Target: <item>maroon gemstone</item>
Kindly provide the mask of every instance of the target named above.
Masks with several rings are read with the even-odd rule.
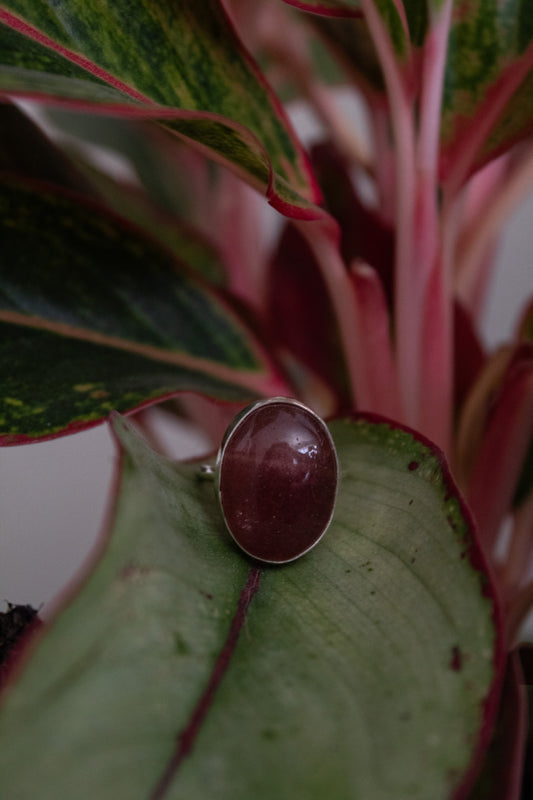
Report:
[[[323,421],[308,409],[295,401],[276,399],[253,405],[239,418],[223,444],[219,465],[219,489],[221,505],[227,526],[236,543],[248,554],[260,560],[272,563],[283,563],[297,558],[315,545],[328,527],[334,508],[338,478],[338,464],[333,441]]]

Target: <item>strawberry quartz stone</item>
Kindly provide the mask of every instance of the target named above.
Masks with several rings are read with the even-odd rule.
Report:
[[[310,410],[298,402],[282,398],[275,398],[254,404],[237,417],[226,436],[219,457],[219,495],[224,518],[230,534],[243,551],[259,561],[276,564],[292,561],[310,550],[320,540],[332,519],[338,483],[338,464],[334,443],[324,422]]]

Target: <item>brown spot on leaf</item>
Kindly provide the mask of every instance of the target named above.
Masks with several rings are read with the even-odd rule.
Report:
[[[455,645],[452,649],[452,654],[450,662],[450,666],[452,670],[457,672],[461,671],[463,664],[463,658],[462,653],[459,646]]]

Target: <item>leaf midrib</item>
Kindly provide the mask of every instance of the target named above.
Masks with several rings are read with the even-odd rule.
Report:
[[[245,372],[205,359],[174,350],[167,350],[151,345],[134,342],[118,337],[64,323],[51,321],[41,317],[8,310],[0,310],[0,322],[33,328],[40,330],[110,348],[126,351],[149,359],[204,372],[221,379],[233,382],[246,388],[261,391],[266,377],[262,371],[252,372]]]
[[[163,800],[170,788],[183,762],[191,752],[200,733],[204,722],[212,706],[216,692],[228,669],[240,636],[241,631],[245,623],[250,605],[259,587],[261,572],[258,567],[251,567],[249,571],[245,585],[239,597],[238,603],[225,641],[214,664],[205,689],[192,711],[186,724],[177,737],[176,747],[169,760],[166,767],[154,789],[150,795],[149,800]]]
[[[98,66],[90,59],[58,43],[19,17],[0,8],[0,21],[20,33],[55,52],[88,72],[100,80],[126,94],[135,101],[155,106],[159,105],[151,99]]]

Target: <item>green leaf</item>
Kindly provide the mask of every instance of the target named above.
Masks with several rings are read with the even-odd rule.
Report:
[[[116,154],[128,164],[158,210],[185,220],[193,204],[185,170],[189,160],[196,163],[202,159],[196,153],[162,128],[147,122],[135,122],[117,117],[83,114],[65,108],[46,108],[46,121],[63,137],[67,135],[67,149],[73,150],[77,159],[84,157],[84,145],[88,143]],[[215,166],[209,161],[209,169]]]
[[[380,94],[385,93],[385,84],[380,62],[370,33],[365,19],[342,19],[317,17],[312,20],[315,27],[325,42],[357,75],[363,78],[364,84]]]
[[[284,0],[289,4],[321,15],[333,17],[356,17],[362,15],[360,0]],[[427,26],[427,5],[426,0],[402,0],[410,33],[412,43],[418,45],[422,43]],[[379,0],[376,4],[385,19],[395,20],[394,26],[399,26],[400,18],[394,3],[390,3]],[[395,13],[391,12],[394,7]]]
[[[284,0],[289,4],[325,17],[360,17],[362,14],[360,0]],[[407,34],[396,4],[393,0],[376,0],[376,6],[387,28],[397,56],[403,59],[408,51]],[[361,48],[355,47],[356,52]],[[343,19],[343,23],[348,20]]]
[[[185,391],[238,402],[253,394],[234,384],[194,369],[161,361],[126,351],[23,326],[0,323],[0,373],[2,390],[0,397],[0,445],[25,444],[63,434],[70,434],[102,422],[114,410],[125,412]]]
[[[448,43],[441,136],[444,149],[443,168],[445,176],[458,169],[459,179],[464,179],[468,172],[489,160],[532,132],[533,126],[533,2],[526,0],[518,3],[513,0],[474,0],[456,0]]]
[[[309,555],[285,567],[260,570],[235,551],[224,530],[211,483],[197,480],[193,469],[168,462],[151,451],[124,419],[116,418],[115,430],[125,450],[112,534],[100,558],[77,595],[58,616],[5,698],[0,716],[0,788],[3,797],[21,800],[160,798],[192,800],[270,798],[397,800],[447,799],[458,786],[490,724],[494,701],[491,691],[501,664],[500,643],[484,576],[476,565],[479,555],[449,475],[432,449],[411,434],[382,423],[341,420],[330,426],[338,448],[342,477],[334,520],[324,540]]]
[[[123,184],[102,171],[78,160],[76,165],[99,195],[98,200],[106,205],[109,210],[130,222],[168,249],[193,272],[213,286],[221,288],[228,286],[228,275],[220,253],[209,239],[193,225],[184,220],[164,211],[154,203],[153,197],[141,189],[137,191],[129,184]],[[174,173],[167,167],[170,188],[170,178]]]
[[[165,120],[165,124],[181,136],[190,139],[214,157],[231,166],[257,188],[266,193],[272,204],[288,214],[314,218],[321,212],[310,204],[318,199],[304,153],[276,99],[234,33],[219,0],[206,0],[201,5],[191,0],[177,4],[167,0],[136,0],[122,4],[111,0],[70,0],[58,3],[14,1],[0,4],[0,50],[1,54],[0,89],[9,94],[30,94],[49,99],[96,106],[118,113]]]
[[[0,105],[0,172],[30,180],[44,182],[73,191],[90,199],[105,203],[108,208],[126,218],[158,240],[197,273],[214,285],[226,286],[227,276],[213,245],[186,220],[185,207],[186,181],[183,174],[183,154],[191,155],[190,149],[148,123],[138,124],[116,118],[84,115],[72,112],[58,111],[48,115],[60,130],[114,150],[138,168],[139,179],[147,181],[146,191],[114,179],[84,159],[85,149],[70,145],[61,150],[46,137],[38,126],[15,105],[5,103]],[[65,150],[71,151],[71,159],[67,157]],[[188,195],[189,208],[193,206]],[[182,155],[181,163],[176,154]]]
[[[412,44],[416,47],[420,47],[424,42],[428,28],[428,4],[427,0],[403,0],[403,6],[404,6]],[[433,2],[432,5],[442,6],[442,0],[437,0],[437,3]]]
[[[148,400],[180,390],[215,391],[216,395],[245,398],[268,389],[273,375],[255,339],[218,295],[191,275],[185,266],[140,232],[95,206],[63,193],[11,181],[0,185],[0,227],[4,260],[0,277],[0,321],[5,332],[0,341],[0,431],[12,441],[13,437],[54,435],[69,426],[92,423],[108,415],[110,408],[125,410]]]
[[[51,142],[37,125],[15,105],[9,102],[2,102],[0,106],[0,173],[16,174],[17,176],[49,183],[69,189],[73,191],[90,193],[90,188],[71,161],[65,155],[60,148]]]

